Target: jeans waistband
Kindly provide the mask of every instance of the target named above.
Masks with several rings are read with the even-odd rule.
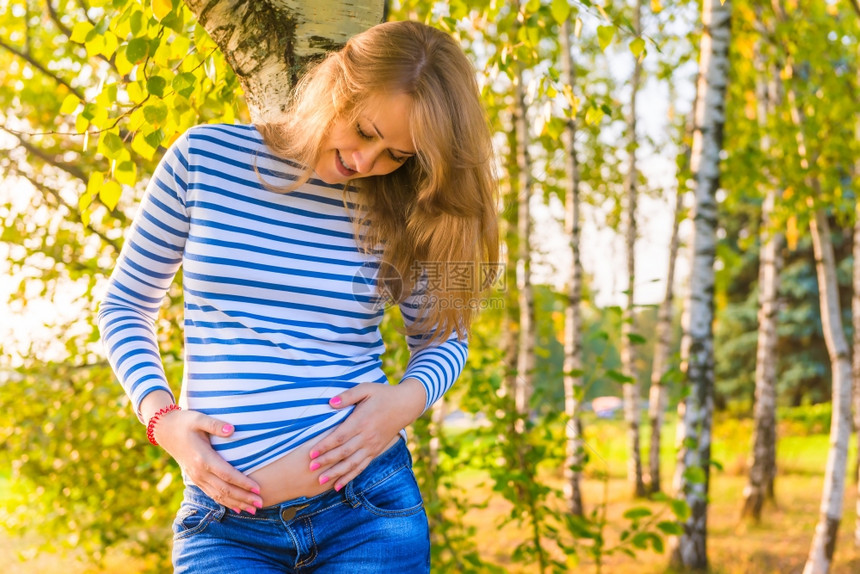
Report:
[[[356,478],[351,481],[339,492],[332,490],[310,497],[299,497],[257,510],[253,518],[258,520],[263,519],[280,520],[283,510],[290,507],[300,506],[302,515],[310,514],[341,502],[346,502],[356,507],[358,503],[356,496],[405,466],[411,467],[412,457],[402,437],[396,443],[373,460]],[[213,500],[197,486],[188,484],[185,489],[184,496],[185,501],[210,510],[219,510],[225,514],[227,509]]]

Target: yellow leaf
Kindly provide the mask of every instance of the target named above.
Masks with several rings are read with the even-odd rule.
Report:
[[[172,4],[171,0],[152,0],[152,10],[153,14],[157,21],[161,22],[160,21],[171,12],[172,8]]]
[[[87,129],[89,125],[89,120],[81,115],[77,115],[75,122],[75,128],[78,133],[84,133]]]
[[[652,13],[658,13],[662,11],[663,7],[660,0],[651,0],[651,9]]]
[[[85,43],[86,49],[89,56],[93,57],[97,55],[102,54],[105,46],[105,42],[104,37],[100,35],[96,35],[93,39]]]
[[[99,196],[103,204],[112,211],[116,206],[120,197],[122,190],[121,186],[115,181],[112,180],[105,183],[99,190]]]
[[[135,66],[127,58],[125,49],[122,49],[116,52],[115,63],[118,71],[121,75],[125,76],[129,74]]]
[[[74,26],[71,37],[71,41],[78,43],[84,43],[88,34],[94,27],[87,21],[80,21]]]
[[[104,35],[104,44],[103,48],[102,53],[106,58],[110,59],[115,53],[119,44],[117,36],[112,32],[106,31]]]
[[[79,106],[80,100],[77,96],[73,94],[69,94],[63,101],[60,109],[60,113],[65,115],[70,114]]]
[[[92,196],[96,195],[102,186],[104,182],[104,173],[97,171],[90,174],[87,186],[86,194]]]
[[[799,233],[796,216],[790,216],[787,222],[787,226],[785,234],[787,246],[793,251],[796,249],[799,238]]]
[[[152,160],[156,151],[156,150],[147,143],[142,132],[138,132],[132,140],[132,149],[142,157],[148,160]]]

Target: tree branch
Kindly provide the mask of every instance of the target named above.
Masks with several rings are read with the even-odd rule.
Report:
[[[46,0],[47,9],[52,20],[61,32],[66,36],[70,38],[72,33],[72,31],[61,22],[58,14],[52,4],[52,0]]]
[[[851,5],[856,13],[857,13],[858,17],[860,17],[860,0],[849,0],[850,5]]]
[[[86,184],[89,179],[85,172],[78,166],[62,161],[53,156],[44,150],[30,143],[19,134],[9,130],[4,127],[0,127],[3,131],[12,135],[18,140],[20,146],[24,148],[30,154],[37,157],[46,163],[55,167],[63,171]]]
[[[58,83],[66,87],[80,99],[84,101],[84,95],[65,80],[57,75],[53,73],[36,60],[29,55],[15,48],[8,44],[2,39],[0,39],[0,48],[5,49],[20,58],[24,60],[47,76],[53,79]]]
[[[28,180],[33,187],[39,190],[43,196],[48,196],[52,197],[61,205],[69,211],[71,219],[89,229],[109,245],[118,253],[121,249],[120,243],[116,240],[109,237],[102,231],[94,227],[92,223],[84,224],[82,218],[78,209],[64,200],[57,190],[53,189],[29,176],[18,171],[18,174]]]

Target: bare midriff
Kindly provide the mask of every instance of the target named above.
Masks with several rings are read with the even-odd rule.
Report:
[[[249,477],[260,485],[260,494],[263,500],[263,506],[271,506],[300,497],[311,497],[332,489],[338,483],[333,478],[323,484],[318,483],[326,468],[313,471],[309,469],[311,463],[310,452],[324,437],[331,433],[334,428],[304,443],[294,450],[270,464],[250,474]],[[400,436],[396,436],[382,451],[386,450],[397,442]]]

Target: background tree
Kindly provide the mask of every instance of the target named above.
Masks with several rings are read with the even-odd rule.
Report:
[[[711,432],[713,404],[714,357],[713,353],[714,271],[717,220],[716,195],[720,175],[719,156],[721,151],[726,87],[728,76],[728,46],[730,35],[730,3],[705,0],[703,5],[700,67],[695,108],[695,125],[691,155],[691,169],[696,182],[694,207],[691,214],[694,226],[690,246],[691,274],[689,292],[685,301],[684,332],[681,355],[687,393],[684,399],[683,416],[679,416],[683,439],[676,468],[675,490],[685,497],[692,513],[684,526],[684,534],[672,540],[672,562],[689,568],[703,570],[707,568],[707,496],[710,465]]]

